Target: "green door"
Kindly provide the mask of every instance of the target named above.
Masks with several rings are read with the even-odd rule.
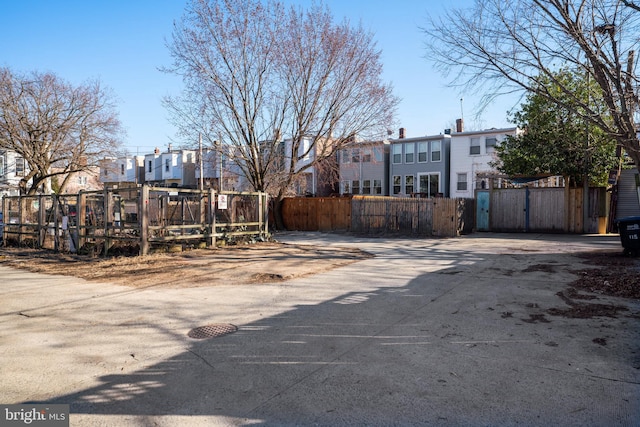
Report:
[[[482,191],[480,190],[476,192],[476,231],[490,231],[489,224],[490,191]]]

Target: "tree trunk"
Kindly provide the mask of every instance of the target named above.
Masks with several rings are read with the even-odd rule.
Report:
[[[281,231],[287,230],[284,221],[283,215],[284,195],[279,195],[274,199],[273,206],[273,215],[275,223],[275,229]]]

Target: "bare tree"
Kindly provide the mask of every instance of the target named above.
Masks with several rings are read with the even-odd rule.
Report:
[[[355,134],[365,137],[383,135],[392,124],[398,101],[390,87],[380,80],[382,69],[379,52],[371,34],[346,22],[335,24],[329,10],[316,5],[305,11],[295,7],[287,9],[275,1],[191,0],[181,21],[175,25],[172,41],[167,45],[175,62],[165,70],[181,75],[185,84],[185,90],[181,97],[167,99],[166,104],[184,137],[196,141],[196,132],[200,132],[211,141],[221,138],[224,143],[234,145],[240,158],[238,163],[255,190],[271,192],[280,201],[300,174],[331,157]]]
[[[97,164],[99,158],[113,153],[117,146],[121,128],[110,95],[97,81],[74,87],[53,74],[35,72],[23,75],[15,73],[7,68],[0,68],[0,148],[12,150],[23,157],[28,166],[20,182],[21,193],[34,194],[52,177],[64,176],[59,191],[63,191],[72,173],[85,170]]]
[[[485,102],[507,92],[523,90],[545,97],[596,125],[620,144],[640,169],[640,143],[635,122],[639,104],[636,51],[640,42],[638,37],[640,10],[635,1],[600,0],[476,0],[474,8],[464,10],[453,9],[440,19],[431,19],[424,31],[427,36],[428,55],[440,70],[452,76],[451,83],[467,89],[485,90]],[[557,71],[562,68],[573,69],[596,81],[602,90],[607,108],[606,114],[601,114],[588,98],[581,97],[557,78]],[[562,96],[556,96],[542,83],[546,78],[561,89]]]

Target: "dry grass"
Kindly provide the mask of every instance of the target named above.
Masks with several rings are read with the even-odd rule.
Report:
[[[60,254],[49,251],[18,248],[1,248],[0,253],[0,264],[40,273],[72,276],[94,281],[110,282],[133,287],[151,286],[180,287],[214,286],[224,284],[271,283],[319,273],[372,256],[356,249],[338,248],[324,249],[312,246],[283,244],[279,243],[258,243],[258,244],[212,249],[201,249],[177,253],[161,253],[140,257],[124,257],[102,258],[70,254]]]

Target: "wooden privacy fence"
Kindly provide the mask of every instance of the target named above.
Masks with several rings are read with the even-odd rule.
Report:
[[[147,254],[153,245],[186,244],[214,246],[217,238],[232,241],[243,236],[264,237],[268,234],[267,193],[216,192],[212,190],[194,190],[143,186],[139,187],[80,193],[76,195],[5,196],[2,201],[2,210],[5,222],[3,243],[73,252],[99,247],[105,255],[116,246],[129,248],[141,254]]]
[[[344,231],[349,230],[351,226],[351,198],[345,198],[317,197],[312,198],[302,197],[296,197],[283,199],[282,212],[285,228],[289,230],[306,231],[333,231],[337,230]]]
[[[478,201],[477,208],[477,230],[482,231],[509,232],[544,232],[585,233],[606,233],[608,194],[604,188],[590,188],[587,206],[584,201],[584,192],[582,188],[521,188],[519,189],[507,189],[477,190],[476,195]],[[585,208],[587,224],[584,223],[585,217]]]
[[[364,196],[354,196],[350,198],[288,198],[284,200],[282,212],[285,226],[288,230],[311,231],[349,231],[370,234],[413,234],[429,236],[453,237],[465,232],[470,232],[473,226],[473,199],[417,198],[407,198]]]

